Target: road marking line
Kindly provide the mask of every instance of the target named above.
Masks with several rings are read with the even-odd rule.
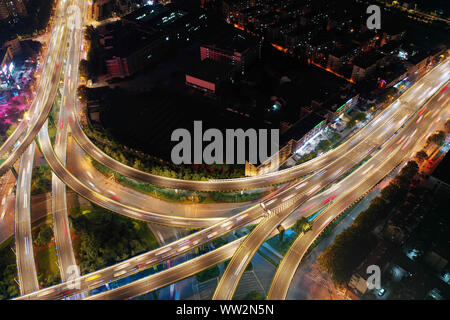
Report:
[[[292,194],[282,199],[283,202],[288,200],[295,196],[295,194]]]
[[[28,205],[27,200],[27,193],[24,194],[23,208],[26,209]]]
[[[305,183],[307,182],[305,182],[301,184],[294,188],[297,190],[307,184]]]
[[[365,174],[375,165],[373,164],[367,168],[363,173],[364,174]]]
[[[249,255],[249,253],[247,253],[244,258],[239,265],[234,274],[236,276],[240,271],[243,265],[246,261],[246,260]]]

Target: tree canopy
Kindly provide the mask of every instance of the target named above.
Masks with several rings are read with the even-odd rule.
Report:
[[[297,220],[297,221],[293,227],[293,230],[298,234],[306,230],[310,227],[310,223],[308,221],[306,217],[301,217],[301,218]]]
[[[81,261],[80,266],[81,273],[84,274],[100,269],[157,247],[156,239],[149,229],[145,222],[131,219],[109,211],[94,205],[87,213],[83,214],[83,211],[79,208],[73,210],[70,216],[71,222],[76,234],[80,237],[79,247],[77,249],[79,257]]]
[[[366,113],[362,112],[359,112],[355,113],[347,124],[346,126],[348,130],[354,127],[358,122],[362,122],[362,121],[366,120],[367,116]]]
[[[423,150],[421,150],[416,153],[415,158],[419,161],[417,162],[421,163],[425,160],[427,160],[428,156],[428,154]]]
[[[37,246],[41,246],[45,245],[49,243],[53,236],[53,231],[50,225],[48,224],[44,224],[46,225],[41,226],[39,230],[38,234],[34,242]]]
[[[444,131],[439,131],[434,134],[428,137],[427,142],[429,143],[433,143],[437,145],[437,146],[441,146],[443,145],[445,140],[445,136],[446,136]]]

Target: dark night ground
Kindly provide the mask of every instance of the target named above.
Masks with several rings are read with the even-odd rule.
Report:
[[[217,109],[211,110],[214,106],[199,102],[192,98],[168,94],[160,91],[158,92],[144,93],[138,97],[134,97],[131,103],[129,97],[118,95],[112,98],[112,102],[102,113],[101,120],[112,136],[119,142],[152,155],[166,159],[170,159],[170,153],[176,142],[171,142],[171,133],[178,128],[185,128],[192,133],[194,120],[203,120],[203,132],[209,128],[223,129],[228,128],[265,128],[260,123],[235,116],[231,112],[221,111]]]

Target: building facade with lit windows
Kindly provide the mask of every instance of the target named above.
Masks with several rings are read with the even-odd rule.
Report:
[[[210,39],[204,39],[203,43],[200,47],[200,56],[202,61],[206,59],[228,64],[235,66],[236,70],[243,75],[245,75],[250,65],[261,56],[261,44],[259,40],[241,31],[231,27],[219,34],[211,35]]]
[[[111,2],[113,0],[95,0],[92,5],[91,8],[91,16],[90,18],[97,21],[102,15],[103,13],[104,6]]]
[[[19,17],[22,17],[27,15],[27,11],[24,2],[21,0],[0,0],[0,20],[8,20],[17,21]]]
[[[106,79],[117,78],[125,78],[138,72],[149,65],[149,64],[162,58],[179,43],[184,43],[189,42],[192,34],[198,31],[205,23],[206,16],[203,14],[198,15],[187,13],[171,3],[164,6],[158,4],[141,8],[123,17],[120,22],[110,28],[101,41],[105,49]]]
[[[105,36],[102,40],[106,52],[105,61],[107,74],[107,78],[124,78],[134,74],[148,65],[151,61],[164,53],[164,41],[156,36],[151,36],[134,28],[123,28]]]

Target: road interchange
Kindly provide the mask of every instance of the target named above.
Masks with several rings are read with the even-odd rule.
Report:
[[[55,215],[63,211],[61,223],[57,223],[57,233],[66,228],[66,238],[58,242],[58,246],[64,254],[68,253],[67,230],[67,210],[64,210],[65,200],[65,185],[89,200],[113,211],[135,219],[179,227],[207,228],[189,237],[190,246],[178,248],[176,243],[183,243],[186,238],[153,251],[128,260],[118,265],[98,271],[101,275],[97,284],[116,278],[118,268],[128,264],[134,266],[126,274],[133,273],[140,262],[144,261],[147,266],[186,252],[199,245],[244,225],[261,219],[265,222],[258,226],[251,235],[244,240],[239,240],[241,247],[232,245],[216,254],[222,258],[230,254],[232,248],[242,248],[251,241],[255,241],[249,254],[246,248],[241,255],[239,250],[230,263],[228,272],[221,280],[216,297],[231,298],[244,269],[259,246],[289,215],[294,208],[304,203],[345,171],[345,165],[351,166],[372,152],[397,130],[408,117],[409,113],[417,112],[417,108],[428,98],[427,90],[438,89],[448,78],[448,60],[433,70],[411,88],[401,97],[401,101],[385,110],[367,125],[340,146],[304,165],[255,178],[237,179],[226,181],[189,181],[153,176],[122,165],[110,159],[93,145],[82,130],[78,120],[75,108],[65,108],[61,105],[62,132],[58,132],[55,152],[48,136],[46,120],[51,108],[58,87],[61,70],[59,65],[65,55],[66,40],[58,40],[59,46],[52,49],[44,67],[44,78],[31,108],[32,114],[31,120],[23,122],[7,144],[0,149],[3,153],[11,147],[13,140],[23,135],[19,146],[11,151],[6,159],[0,166],[0,173],[5,173],[23,153],[20,177],[27,176],[31,177],[31,170],[26,171],[32,158],[30,149],[34,149],[33,139],[37,135],[41,150],[58,180],[54,182],[57,205],[55,209]],[[314,174],[290,186],[265,202],[268,210],[274,210],[275,214],[267,219],[262,219],[266,211],[257,204],[227,219],[222,217],[206,218],[179,217],[136,208],[117,201],[98,192],[78,179],[65,168],[65,154],[67,130],[69,126],[75,139],[85,151],[104,165],[135,179],[171,188],[208,191],[217,190],[240,190],[295,180],[308,174]],[[21,293],[26,295],[22,298],[60,298],[64,284],[37,291],[34,280],[20,280],[21,285],[28,281],[31,285]],[[56,23],[56,34],[63,39],[67,39],[69,31],[63,22],[62,16],[57,16],[61,21]],[[64,89],[64,97],[71,97],[72,104],[76,106],[75,88],[73,83]],[[16,232],[16,243],[31,241],[31,231]],[[26,202],[29,192],[24,189],[18,192],[16,208],[27,209],[25,205],[21,206],[19,201]],[[69,66],[77,65],[79,58],[79,50],[69,50],[70,54],[68,61]],[[92,274],[80,278],[84,283],[78,292],[82,292],[96,284],[88,281]],[[81,29],[70,28],[76,44],[81,41]],[[367,136],[383,130],[381,135],[374,138],[371,143],[366,144]],[[71,81],[78,78],[78,67],[69,71]],[[29,242],[17,252],[20,256],[31,246]],[[69,258],[67,263],[60,262],[60,267],[73,263],[73,258]],[[303,213],[309,213],[316,207],[311,207]],[[26,225],[20,214],[20,225]],[[252,234],[264,234],[264,240],[260,237]],[[384,122],[384,127],[378,126],[380,120]],[[400,106],[404,107],[405,113],[400,112]],[[50,83],[50,88],[40,89]],[[327,183],[322,183],[326,178],[330,178]],[[118,291],[111,290],[113,296]],[[224,284],[230,287],[221,289]],[[313,180],[316,185],[309,185]],[[230,272],[232,277],[228,279]]]

